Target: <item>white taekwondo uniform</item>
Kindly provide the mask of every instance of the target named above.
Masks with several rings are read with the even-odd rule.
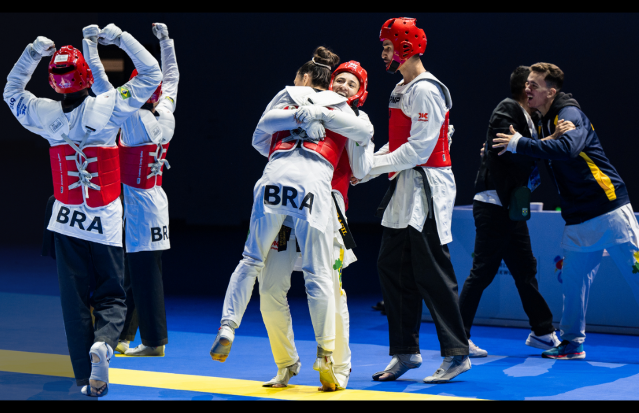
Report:
[[[275,363],[281,369],[294,364],[299,358],[294,342],[292,319],[286,296],[291,284],[291,274],[293,270],[302,271],[302,262],[301,255],[296,248],[295,233],[293,229],[285,251],[278,251],[278,240],[274,241],[267,257],[264,269],[258,278],[261,297],[260,307],[268,334]],[[334,370],[342,388],[346,388],[351,367],[351,354],[349,346],[349,317],[346,292],[342,289],[341,282],[342,270],[357,260],[352,250],[345,247],[343,238],[339,230],[333,233],[332,277],[336,307],[336,342],[333,354]],[[359,179],[367,175],[372,166],[374,146],[372,142],[364,146],[349,139],[346,148],[350,167],[354,176]],[[347,220],[344,198],[341,192],[333,188],[333,193],[345,220]],[[288,216],[282,225],[293,228],[292,219]],[[370,122],[369,117],[359,109],[359,118]]]
[[[261,272],[268,253],[286,217],[291,216],[294,231],[302,253],[302,268],[304,273],[311,315],[318,345],[325,350],[332,351],[335,345],[335,301],[331,270],[333,234],[340,226],[331,196],[331,183],[333,175],[333,165],[318,153],[299,146],[293,150],[272,153],[261,179],[255,185],[254,200],[249,233],[242,260],[231,277],[225,299],[222,320],[231,320],[239,326],[250,297],[255,280]],[[294,129],[298,127],[293,118],[294,107],[312,104],[332,108],[330,121],[324,122],[326,128],[366,147],[373,134],[372,125],[366,120],[358,119],[342,97],[332,92],[327,91],[316,93],[310,87],[288,87],[276,95],[265,110],[253,136],[253,146],[263,155],[268,156],[271,143],[271,135],[279,131]],[[265,190],[276,188],[281,197],[279,202]],[[284,195],[289,187],[288,192],[288,200]],[[292,110],[281,110],[288,107]],[[312,103],[307,100],[312,97]]]
[[[176,107],[179,75],[173,39],[160,40],[163,78],[162,85],[162,92],[155,110],[155,115],[147,109],[141,109],[122,124],[121,145],[128,147],[146,147],[150,144],[156,145],[155,152],[171,141],[175,128],[175,119],[173,113]],[[126,251],[130,253],[142,251],[154,251],[170,249],[169,230],[168,197],[160,184],[147,189],[137,188],[123,183]],[[95,79],[92,89],[97,95],[113,89],[105,73],[97,52],[97,45],[89,40],[85,45],[84,56],[92,70]],[[147,155],[142,160],[145,171],[149,161],[157,164],[158,174],[149,179],[158,179],[158,175],[162,176],[161,162],[157,162],[157,157]]]
[[[140,74],[117,89],[94,97],[89,96],[79,106],[69,113],[63,113],[61,102],[36,97],[25,89],[39,61],[29,55],[29,45],[9,74],[3,97],[20,123],[27,129],[47,139],[52,147],[68,144],[62,136],[67,136],[76,146],[85,140],[85,147],[117,147],[116,138],[119,128],[131,115],[135,114],[157,87],[161,80],[161,73],[156,60],[148,53],[139,53],[145,48],[127,32],[122,32],[120,46],[133,61]],[[86,196],[83,189],[84,202],[79,205],[67,205],[56,199],[48,226],[50,231],[85,240],[112,246],[122,247],[122,204],[118,198],[104,206],[92,208],[87,205]],[[85,50],[88,40],[84,39],[83,43]],[[55,186],[54,191],[60,190]]]
[[[413,120],[408,143],[391,153],[388,143],[375,153],[374,164],[369,176],[361,182],[365,182],[383,173],[399,171],[393,178],[398,179],[396,190],[383,216],[382,225],[389,228],[404,228],[410,226],[421,232],[429,212],[421,174],[411,168],[423,164],[429,159],[438,140],[440,129],[445,120],[446,114],[453,105],[448,89],[429,72],[424,72],[407,84],[398,83],[392,93],[391,97],[400,98],[397,104],[404,114]],[[439,237],[442,245],[452,242],[451,224],[456,192],[455,180],[451,167],[423,167],[432,192],[434,211]],[[420,114],[427,114],[426,118],[420,118]]]

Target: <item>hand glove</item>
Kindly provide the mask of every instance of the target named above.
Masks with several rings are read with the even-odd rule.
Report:
[[[296,111],[295,118],[298,123],[307,123],[313,120],[324,120],[325,111],[329,111],[323,107],[319,106],[302,106]]]
[[[50,56],[54,54],[56,50],[55,45],[53,41],[43,36],[38,36],[36,40],[33,42],[32,47],[35,52],[41,56]]]
[[[82,29],[83,37],[90,40],[95,43],[98,43],[98,35],[100,34],[100,30],[99,26],[94,24],[95,25],[90,25],[85,27]]]
[[[98,36],[99,40],[99,44],[106,45],[114,44],[119,47],[120,45],[120,37],[122,34],[122,30],[115,25],[111,23],[101,30]]]
[[[323,124],[319,121],[315,120],[301,126],[302,129],[304,129],[308,137],[314,140],[322,140],[325,136],[325,129]]]
[[[152,31],[155,36],[160,40],[165,40],[169,39],[168,28],[166,24],[160,23],[153,23],[152,27]]]

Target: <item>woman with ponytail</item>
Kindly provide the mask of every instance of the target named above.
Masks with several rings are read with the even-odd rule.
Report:
[[[317,343],[317,358],[313,368],[319,372],[323,390],[332,391],[345,386],[335,375],[332,353],[335,348],[335,295],[332,277],[333,255],[333,233],[341,227],[331,193],[331,183],[334,171],[349,139],[362,146],[368,145],[373,134],[373,128],[367,118],[355,116],[345,97],[328,90],[333,67],[339,63],[339,57],[324,47],[318,47],[312,59],[300,67],[294,80],[295,86],[287,86],[272,99],[262,116],[253,135],[253,147],[270,160],[254,188],[254,199],[248,236],[244,248],[243,258],[232,275],[225,297],[221,326],[211,349],[212,359],[223,362],[228,357],[234,337],[234,330],[239,327],[256,279],[261,276],[269,249],[300,251],[309,307]],[[283,375],[296,375],[301,365],[298,359],[281,368]],[[286,292],[272,291],[269,302],[277,302]],[[353,173],[358,178],[366,175],[367,171],[354,167]],[[262,308],[263,317],[267,318],[270,312],[278,309]],[[274,280],[260,280],[260,284]]]

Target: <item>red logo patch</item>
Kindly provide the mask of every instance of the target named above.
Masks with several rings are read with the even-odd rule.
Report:
[[[422,121],[428,121],[428,113],[419,113],[419,119],[417,120]]]

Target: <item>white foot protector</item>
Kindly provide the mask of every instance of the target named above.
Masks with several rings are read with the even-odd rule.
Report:
[[[104,342],[95,342],[92,346],[89,352],[92,362],[92,369],[90,377],[90,380],[97,380],[105,383],[103,387],[99,388],[95,388],[89,385],[84,386],[80,391],[84,394],[91,397],[102,397],[108,394],[109,372],[109,366],[110,360],[113,355],[113,350],[109,345]],[[98,362],[93,362],[93,355],[96,355],[99,360]]]
[[[301,366],[301,361],[298,359],[294,364],[278,370],[277,375],[268,382],[263,383],[262,387],[272,387],[275,385],[283,385],[283,387],[287,387],[290,379],[298,374],[300,370]]]
[[[317,358],[312,368],[320,373],[320,381],[322,385],[321,391],[334,391],[342,389],[336,376],[334,370],[334,362],[332,356],[332,351],[327,351],[319,347],[317,349]]]
[[[391,373],[391,377],[381,381],[394,381],[400,377],[410,369],[412,369],[420,367],[422,363],[422,359],[421,354],[397,354],[393,356],[391,361],[384,371],[377,372],[371,377],[376,381],[380,381],[380,377],[387,373]]]
[[[146,346],[141,344],[136,347],[132,349],[127,350],[124,354],[128,356],[139,357],[161,357],[165,355],[164,351],[165,347],[164,345],[156,347]]]
[[[426,377],[423,381],[428,384],[433,383],[443,383],[451,380],[461,374],[471,369],[470,357],[467,355],[458,355],[456,356],[451,356],[445,357],[443,362],[433,375]]]
[[[217,361],[224,362],[230,353],[231,348],[234,340],[234,329],[230,326],[226,325],[222,325],[219,329],[216,337],[210,351],[210,354],[213,360]]]

